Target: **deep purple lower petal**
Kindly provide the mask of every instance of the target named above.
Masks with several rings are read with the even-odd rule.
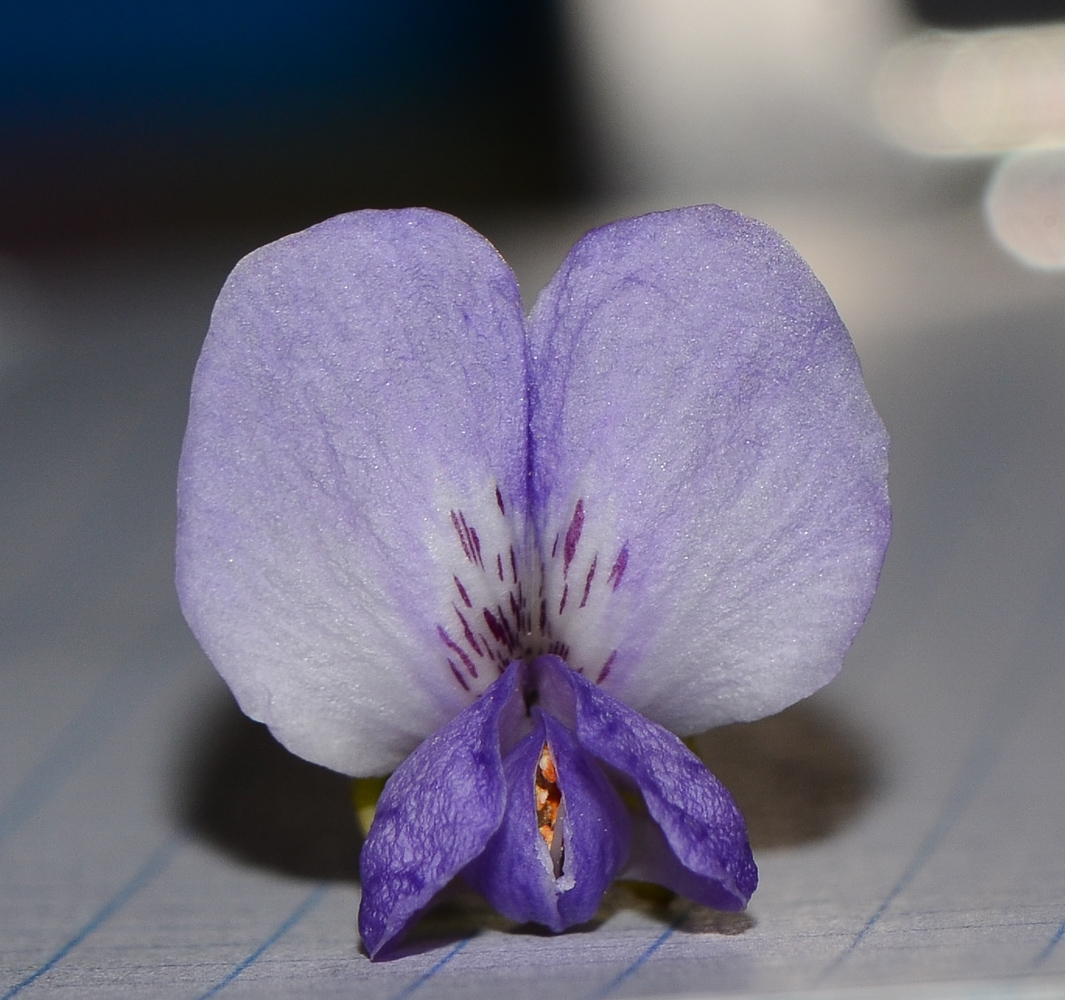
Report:
[[[359,920],[364,943],[372,957],[401,934],[447,883],[459,873],[504,915],[559,931],[591,919],[611,882],[621,874],[662,884],[700,903],[722,909],[743,909],[758,880],[742,817],[729,794],[679,739],[608,695],[552,655],[528,663],[517,661],[473,704],[425,742],[398,769],[384,788],[361,858],[363,896]],[[544,817],[537,812],[536,784],[543,746],[547,745],[561,802],[550,839],[540,830]],[[648,812],[632,822],[616,787],[618,783],[640,790]]]
[[[386,784],[360,857],[362,893],[358,927],[371,958],[403,932],[438,892],[483,849],[503,820],[506,792],[500,745],[500,728],[512,731],[517,721],[510,713],[524,713],[521,695],[521,664],[514,664],[484,695],[424,742],[400,766]]]
[[[630,838],[629,820],[620,798],[595,760],[582,750],[573,733],[552,717],[534,708],[535,729],[504,760],[507,789],[507,808],[502,824],[481,855],[464,871],[464,878],[499,911],[514,920],[538,922],[557,932],[592,919],[607,888],[618,875],[628,858]],[[561,837],[562,850],[553,856],[538,826],[534,790],[537,765],[545,740],[554,760],[563,803],[554,837]]]
[[[503,765],[507,789],[507,804],[502,823],[481,854],[463,871],[463,878],[504,915],[519,921],[534,921],[558,930],[555,882],[549,850],[538,831],[533,790],[535,772],[545,735],[542,719],[532,732],[509,753]]]
[[[576,735],[581,746],[639,789],[662,839],[642,830],[634,840],[634,858],[629,874],[668,886],[701,903],[723,909],[743,909],[757,885],[757,871],[748,841],[744,820],[728,791],[677,737],[602,691],[555,657],[539,657],[532,666],[541,690],[549,694],[556,715],[568,711],[560,692],[567,687],[571,693]],[[661,847],[668,846],[670,857],[661,856]]]
[[[744,909],[748,897],[738,896],[734,889],[727,888],[724,882],[697,872],[681,863],[661,827],[648,814],[632,818],[632,847],[630,863],[622,874],[623,878],[652,883],[667,888],[687,899],[715,909],[731,911]],[[749,891],[753,892],[757,878],[752,861],[752,878]]]
[[[573,879],[573,885],[559,896],[558,909],[564,928],[593,918],[605,891],[621,872],[629,858],[631,843],[631,831],[628,813],[619,795],[596,760],[580,745],[575,735],[552,716],[544,714],[548,740],[555,758],[566,808],[562,821],[565,849],[563,879]]]

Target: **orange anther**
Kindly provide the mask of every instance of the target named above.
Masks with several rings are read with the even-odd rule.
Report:
[[[557,782],[557,774],[554,762],[547,744],[545,743],[541,752],[538,767],[547,782],[553,784]]]
[[[534,780],[534,793],[539,831],[549,848],[554,841],[555,827],[562,798],[560,789],[557,784],[557,771],[548,745],[544,743],[539,759]]]

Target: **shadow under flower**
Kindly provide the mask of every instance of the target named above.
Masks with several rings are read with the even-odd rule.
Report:
[[[512,935],[543,937],[555,937],[553,933],[544,927],[533,923],[519,923],[501,916],[476,893],[459,882],[455,882],[445,892],[442,897],[414,923],[401,942],[378,957],[378,961],[392,961],[449,946],[489,930]],[[637,913],[680,932],[732,936],[744,933],[756,924],[751,914],[717,911],[692,903],[656,886],[621,880],[607,891],[594,920],[566,929],[567,936],[592,933],[620,913]]]
[[[295,757],[276,742],[265,727],[244,717],[229,699],[207,721],[183,771],[178,819],[192,834],[241,862],[298,877],[356,882],[361,835],[353,812],[350,779]],[[807,701],[761,721],[727,726],[696,737],[691,744],[732,793],[746,818],[754,852],[800,845],[830,836],[858,814],[876,786],[871,748],[842,719]],[[595,919],[567,933],[588,932],[622,912],[635,912],[688,933],[732,935],[747,932],[755,923],[747,913],[725,913],[698,906],[656,887],[621,880],[607,892]],[[426,912],[389,957],[397,958],[467,938],[489,929],[507,933],[548,933],[539,928],[502,918],[475,893],[457,883]]]
[[[747,912],[727,912],[709,909],[679,897],[670,891],[649,884],[620,880],[607,891],[594,920],[566,929],[567,936],[593,932],[621,913],[636,913],[683,933],[731,936],[743,934],[755,926],[755,919]],[[378,960],[391,961],[453,945],[488,930],[521,936],[554,937],[552,932],[538,924],[514,922],[500,915],[474,891],[457,882],[411,927],[397,946],[378,956]]]
[[[264,725],[248,719],[228,698],[207,717],[200,739],[183,765],[177,821],[193,835],[243,863],[294,876],[322,880],[357,881],[361,836],[352,804],[350,778],[298,758],[279,744]]]
[[[731,792],[746,819],[751,845],[754,851],[795,846],[829,837],[859,814],[875,789],[877,781],[872,749],[861,734],[817,704],[809,701],[796,704],[776,715],[751,723],[732,724],[704,733],[689,742],[710,769]]]

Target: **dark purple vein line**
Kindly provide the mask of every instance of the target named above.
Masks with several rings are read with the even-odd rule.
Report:
[[[72,951],[104,924],[159,875],[172,859],[177,849],[179,841],[176,837],[171,837],[151,855],[145,863],[86,923],[43,963],[4,993],[0,1000],[10,1000],[56,966]]]

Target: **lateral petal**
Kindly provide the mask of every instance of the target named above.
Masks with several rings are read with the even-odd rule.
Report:
[[[194,380],[180,471],[177,576],[182,606],[193,631],[248,715],[264,722],[295,753],[345,773],[385,774],[499,676],[508,659],[492,652],[480,611],[507,599],[501,571],[523,557],[527,430],[523,316],[514,275],[489,243],[458,220],[434,211],[414,209],[343,215],[260,249],[239,263],[220,294]]]
[[[533,516],[546,560],[545,609],[566,660],[639,712],[681,734],[770,714],[814,691],[834,676],[871,602],[889,532],[887,437],[866,393],[854,348],[826,292],[794,250],[771,228],[716,206],[700,206],[624,220],[591,232],[576,245],[537,302],[530,321]]]
[[[517,663],[481,696],[422,744],[402,763],[384,786],[360,856],[361,901],[359,915],[359,930],[371,958],[402,934],[447,883],[482,852],[503,819],[507,793],[501,751],[501,729],[511,734],[520,727],[524,711],[521,689],[522,671]]]
[[[622,703],[551,656],[535,660],[533,670],[550,681],[540,683],[550,705],[562,706],[568,688],[578,741],[585,750],[615,770],[617,777],[640,791],[653,824],[638,823],[633,836],[634,857],[626,875],[663,884],[702,904],[728,910],[743,909],[757,885],[757,871],[748,840],[744,820],[728,791],[676,736]]]

